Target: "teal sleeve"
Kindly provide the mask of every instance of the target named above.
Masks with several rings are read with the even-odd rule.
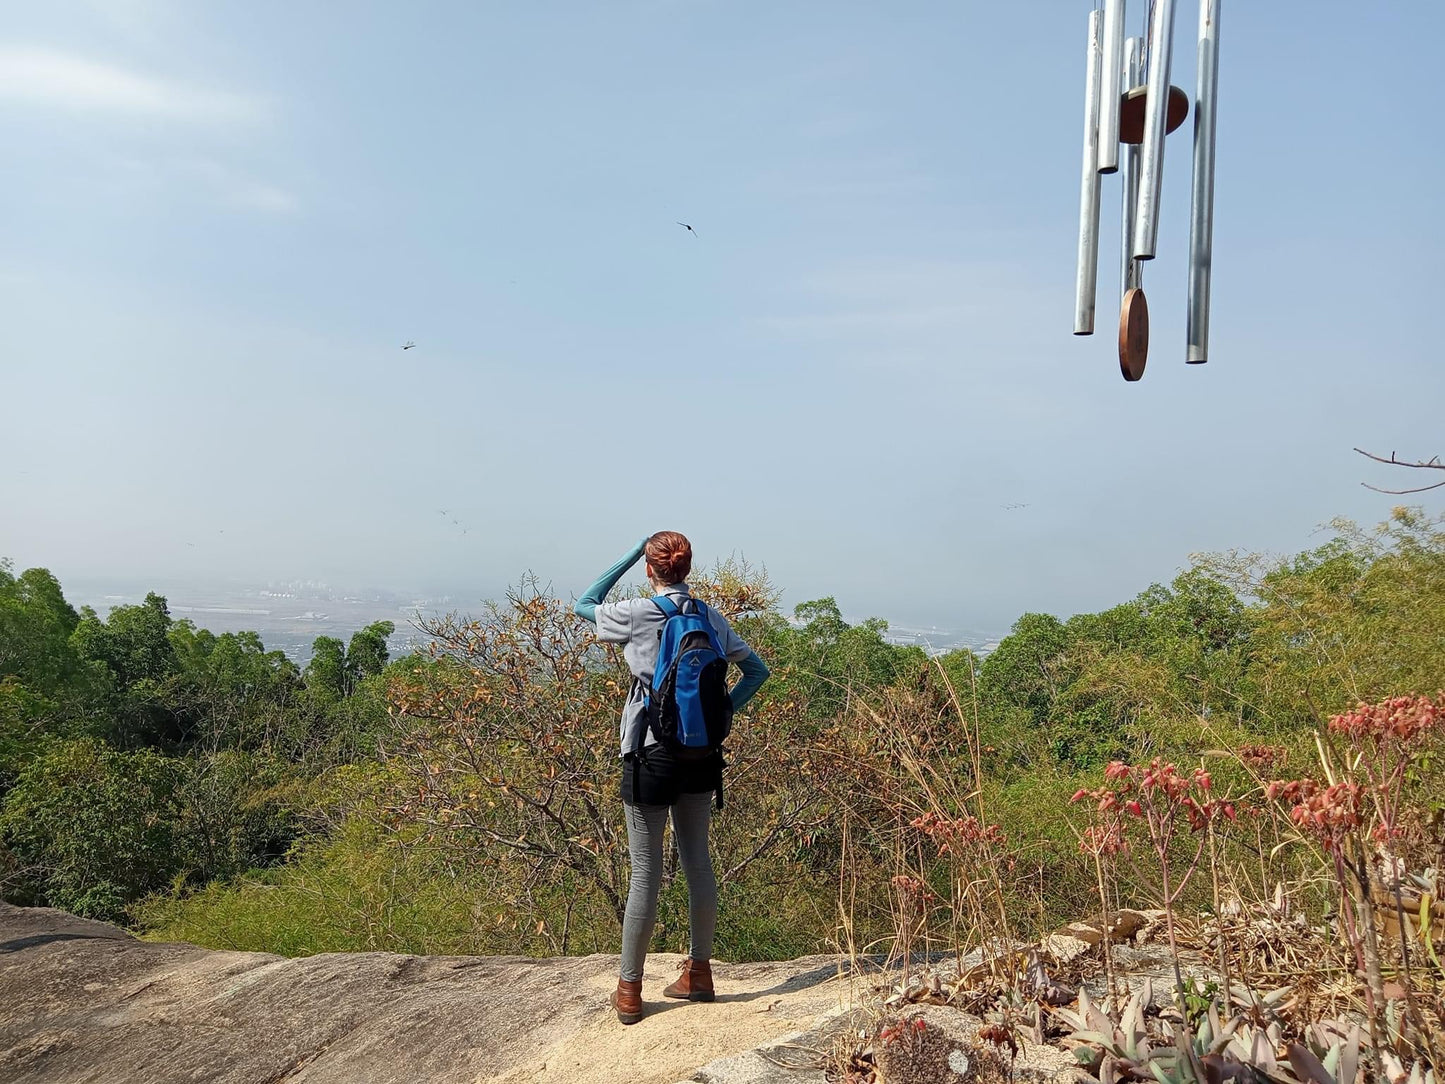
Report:
[[[590,622],[596,622],[596,608],[606,597],[631,567],[642,557],[647,539],[643,539],[621,559],[598,578],[574,604],[574,612]]]
[[[742,710],[770,675],[770,669],[754,651],[737,664],[744,675],[730,691],[730,698],[735,712]]]

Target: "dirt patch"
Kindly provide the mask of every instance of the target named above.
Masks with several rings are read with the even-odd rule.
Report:
[[[561,1084],[585,1079],[603,1084],[674,1084],[705,1063],[747,1051],[781,1037],[806,1030],[828,1011],[840,1008],[847,995],[847,984],[835,981],[836,963],[829,957],[814,957],[782,964],[713,965],[719,999],[711,1004],[672,1001],[662,996],[662,988],[674,978],[682,956],[654,954],[647,959],[652,972],[644,978],[645,1017],[639,1023],[623,1028],[607,1013],[565,1033],[546,1052],[496,1079],[498,1084]],[[603,1003],[616,978],[610,971],[588,980],[593,1002]]]

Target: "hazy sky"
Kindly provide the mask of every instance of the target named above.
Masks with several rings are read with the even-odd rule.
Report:
[[[766,565],[792,601],[833,593],[851,615],[997,629],[1028,608],[1067,613],[1117,603],[1211,548],[1305,549],[1332,515],[1379,521],[1393,501],[1359,486],[1410,482],[1353,454],[1352,445],[1417,457],[1444,452],[1440,331],[1445,272],[1439,57],[1445,11],[1438,3],[1224,2],[1212,363],[1183,365],[1189,129],[1169,141],[1159,259],[1146,271],[1155,344],[1143,383],[1124,384],[1114,360],[1118,179],[1106,179],[1098,336],[1071,336],[1086,2],[688,2],[337,3],[50,0],[2,5],[0,63],[0,555],[84,579],[323,578],[340,584],[494,590],[528,569],[573,593],[649,530],[684,529],[703,559],[735,552]],[[1193,87],[1196,4],[1180,0],[1174,82]]]

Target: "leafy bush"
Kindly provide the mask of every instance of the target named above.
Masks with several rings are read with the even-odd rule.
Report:
[[[478,899],[478,883],[459,874],[440,850],[386,831],[359,815],[344,822],[333,839],[319,838],[299,848],[288,865],[247,875],[234,882],[214,882],[193,893],[155,895],[135,906],[136,919],[152,939],[187,941],[209,947],[299,956],[336,951],[480,954],[546,950],[533,924],[509,907],[487,907]]]
[[[214,754],[193,756],[180,761],[184,772],[177,791],[181,820],[177,835],[181,866],[189,882],[228,879],[249,870],[271,866],[283,860],[299,833],[298,820],[290,804],[290,766],[276,757],[239,750],[222,750]]]
[[[168,883],[185,858],[180,829],[183,768],[179,761],[148,751],[129,753],[115,751],[94,740],[84,739],[55,745],[24,768],[0,807],[0,842],[11,856],[11,895],[24,901],[59,907],[88,917],[119,919],[127,903]]]

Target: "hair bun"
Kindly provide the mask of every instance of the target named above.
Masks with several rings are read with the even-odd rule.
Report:
[[[691,570],[692,548],[688,539],[682,534],[672,531],[662,531],[651,536],[645,546],[645,554],[656,578],[665,583],[679,583],[686,579]]]

